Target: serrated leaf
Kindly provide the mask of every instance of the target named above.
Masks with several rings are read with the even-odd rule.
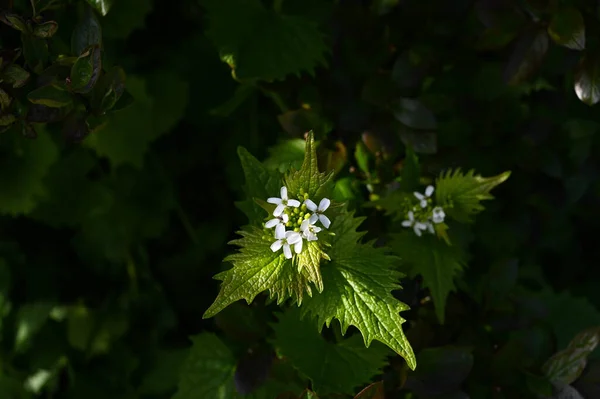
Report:
[[[300,169],[296,171],[293,168],[284,178],[285,185],[290,193],[290,197],[300,196],[306,194],[311,198],[321,197],[332,187],[329,187],[332,182],[333,172],[325,173],[321,173],[318,168],[317,162],[316,145],[314,139],[314,133],[310,131],[306,139],[304,160]]]
[[[244,148],[239,146],[238,154],[244,174],[246,183],[244,189],[247,199],[237,203],[239,208],[244,212],[251,221],[261,220],[266,216],[265,211],[256,203],[254,199],[260,199],[264,201],[268,198],[279,192],[281,185],[281,175],[275,171],[269,170]]]
[[[484,209],[480,202],[484,200],[489,200],[495,198],[489,193],[493,188],[507,180],[510,175],[508,171],[496,176],[486,178],[475,174],[474,169],[464,174],[460,169],[444,171],[436,180],[436,198],[437,204],[443,207],[447,215],[462,223],[467,223],[472,222],[472,217]]]
[[[238,79],[253,79],[276,80],[285,78],[289,74],[299,74],[305,71],[312,74],[318,64],[326,65],[324,56],[328,49],[316,24],[312,20],[294,16],[286,16],[273,10],[266,9],[259,0],[202,0],[202,4],[208,12],[209,24],[207,35],[219,49],[222,59],[232,67]],[[255,56],[260,53],[260,57]]]
[[[330,393],[344,393],[350,395],[354,393],[356,387],[366,383],[384,367],[389,350],[383,345],[378,343],[366,348],[358,335],[333,343],[327,342],[308,320],[300,320],[300,311],[296,308],[290,308],[285,313],[278,315],[278,322],[272,325],[275,333],[275,345],[282,355],[287,357],[297,369],[311,379],[313,390],[322,395]]]
[[[568,385],[574,382],[582,373],[587,363],[587,357],[593,352],[600,342],[600,327],[587,329],[578,334],[572,339],[567,348],[555,354],[543,365],[542,370],[552,383],[560,385]]]
[[[586,104],[592,106],[600,101],[600,62],[595,58],[583,58],[575,73],[574,88],[576,94],[579,99]]]
[[[102,67],[101,58],[101,51],[99,45],[93,45],[85,50],[78,58],[71,68],[70,77],[70,86],[72,91],[79,93],[87,93],[92,90],[100,75]]]
[[[583,17],[580,11],[572,7],[567,7],[556,10],[553,16],[548,27],[548,34],[556,43],[565,47],[576,50],[585,50],[585,26]]]
[[[324,291],[306,299],[302,309],[303,315],[309,314],[316,319],[320,331],[324,323],[328,327],[334,318],[340,321],[343,335],[351,324],[361,331],[367,347],[374,339],[387,345],[404,358],[411,369],[416,367],[415,357],[401,327],[404,320],[398,313],[410,309],[407,305],[397,300],[391,295],[392,291],[400,288],[397,282],[401,274],[394,269],[396,258],[387,254],[384,248],[375,248],[370,244],[358,244],[357,241],[364,233],[355,232],[362,219],[353,218],[352,213],[342,211],[332,222],[331,230],[335,235],[328,253],[333,260],[321,269],[324,287]]]
[[[276,253],[272,252],[269,248],[273,241],[272,232],[266,232],[255,227],[249,227],[248,230],[237,232],[243,237],[230,243],[240,246],[239,252],[229,256],[224,260],[233,263],[232,268],[214,276],[215,279],[222,281],[220,292],[214,302],[204,314],[202,318],[210,318],[235,301],[244,299],[250,304],[259,293],[269,290],[269,298],[276,299],[278,305],[291,297],[293,302],[302,303],[306,291],[310,296],[312,292],[310,287],[311,277],[306,267],[300,270],[284,257],[281,251]]]
[[[448,245],[434,235],[426,234],[420,237],[411,230],[394,236],[391,244],[392,248],[410,268],[411,275],[415,276],[420,274],[423,278],[423,284],[430,290],[438,319],[442,325],[445,320],[445,305],[448,294],[455,289],[454,278],[465,265],[464,257],[460,249]]]
[[[95,13],[91,7],[84,5],[82,13],[71,35],[71,50],[72,54],[78,56],[82,54],[85,50],[91,46],[102,46],[102,30],[101,25]]]
[[[34,209],[38,201],[46,196],[46,186],[43,180],[47,173],[49,168],[58,158],[58,148],[49,135],[41,131],[37,140],[28,140],[15,135],[0,135],[0,143],[9,155],[3,161],[3,166],[0,176],[0,213],[15,215],[29,213]]]
[[[31,103],[45,106],[53,108],[59,108],[66,107],[72,104],[73,100],[71,94],[62,87],[54,83],[52,83],[38,88],[28,93],[27,98]]]

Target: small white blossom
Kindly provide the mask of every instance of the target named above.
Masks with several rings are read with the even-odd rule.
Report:
[[[319,220],[327,230],[331,223],[328,217],[322,213],[327,210],[330,205],[331,201],[327,198],[323,198],[320,202],[318,206],[310,199],[305,200],[305,204],[308,209],[313,212],[313,213],[308,220],[310,221],[310,224],[315,224]]]
[[[428,229],[428,224],[416,221],[414,217],[414,212],[409,210],[408,215],[408,219],[402,222],[402,226],[405,227],[412,227],[416,235],[420,237],[422,235],[422,231]]]
[[[282,215],[276,218],[270,220],[265,223],[265,227],[269,229],[275,227],[275,238],[282,238],[285,233],[285,228],[286,222],[287,224],[289,220],[289,216],[286,214],[282,214]]]
[[[437,223],[441,223],[444,221],[445,217],[445,212],[444,212],[442,207],[438,206],[436,206],[432,211],[432,221],[437,224]]]
[[[271,244],[270,248],[273,252],[277,252],[283,247],[284,256],[288,259],[292,259],[292,254],[290,246],[294,244],[294,252],[298,254],[302,251],[302,236],[299,232],[291,231],[285,232],[283,237],[278,238],[276,241]]]
[[[426,187],[425,194],[418,193],[420,192],[415,192],[413,193],[416,198],[420,201],[420,206],[423,208],[427,207],[427,199],[430,198],[434,191],[434,186],[430,185]]]
[[[298,200],[290,199],[288,197],[287,189],[285,186],[281,186],[280,192],[281,198],[271,197],[267,199],[267,203],[276,204],[277,206],[272,215],[278,217],[282,215],[286,207],[290,206],[293,207],[298,207],[302,204]]]
[[[319,233],[322,229],[318,227],[311,223],[309,219],[307,219],[302,222],[300,229],[302,232],[302,236],[308,241],[314,241],[318,240],[317,233]]]

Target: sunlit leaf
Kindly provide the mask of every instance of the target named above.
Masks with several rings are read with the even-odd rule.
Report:
[[[600,62],[594,58],[584,58],[581,62],[575,74],[574,88],[577,96],[581,101],[588,105],[594,105],[600,101]]]

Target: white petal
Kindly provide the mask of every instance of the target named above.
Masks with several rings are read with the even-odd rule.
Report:
[[[275,226],[280,223],[280,219],[276,218],[270,220],[265,223],[265,227],[269,229]]]
[[[413,223],[413,222],[409,220],[406,220],[402,222],[402,226],[405,227],[411,227]]]
[[[302,237],[300,233],[293,231],[289,231],[285,233],[285,236],[288,244],[294,244],[302,240]]]
[[[320,201],[318,209],[321,212],[325,212],[323,211],[327,210],[330,205],[331,201],[329,199],[325,198],[324,198]]]
[[[300,230],[304,232],[309,228],[310,223],[308,219],[305,219],[302,223],[300,227]]]
[[[283,239],[285,236],[285,226],[282,224],[278,224],[275,229],[275,238],[278,239]]]
[[[283,224],[288,223],[289,219],[289,216],[286,214],[282,214],[281,217]]]
[[[431,223],[427,223],[427,227],[428,231],[432,234],[434,234],[434,229],[432,224]]]
[[[420,201],[420,205],[422,208],[426,208],[427,206],[427,201],[423,199],[423,200]]]
[[[311,234],[307,237],[307,241],[317,241],[318,239],[317,235],[315,234],[309,233]]]
[[[299,240],[294,246],[294,251],[298,254],[300,254],[302,250],[303,240]]]
[[[273,213],[273,215],[277,217],[281,216],[285,208],[285,205],[281,203],[280,204],[279,203]]]
[[[313,212],[317,210],[317,206],[312,200],[308,199],[304,201],[304,203],[310,211],[314,211]]]
[[[416,235],[420,237],[422,235],[422,231],[419,229],[417,225],[415,225],[413,229]]]
[[[319,217],[319,219],[325,228],[328,229],[331,223],[329,219],[325,215],[321,214],[317,217]]]
[[[310,224],[312,224],[316,223],[319,219],[318,215],[315,213],[313,213],[309,218],[309,220],[308,218]]]
[[[287,200],[288,198],[287,188],[284,186],[282,186],[280,190],[281,199],[283,200]]]
[[[316,233],[320,232],[322,229],[320,227],[314,226],[313,225],[312,230],[315,234]]]
[[[427,186],[427,187],[425,191],[425,195],[430,198],[434,191],[434,186],[431,185]]]
[[[413,193],[415,197],[419,200],[423,200],[425,197],[424,198],[423,194],[416,192]]]
[[[281,248],[283,244],[283,240],[277,240],[271,244],[270,248],[273,252],[277,252]]]
[[[302,204],[297,200],[291,199],[287,201],[287,205],[290,206],[294,207],[298,207]]]
[[[414,215],[413,211],[409,211],[408,214],[408,220],[412,222],[414,221]]]
[[[273,204],[281,204],[282,202],[281,198],[280,198],[271,197],[267,199],[267,202]]]
[[[427,225],[426,224],[421,222],[417,222],[415,225],[415,228],[417,228],[421,230],[425,230],[427,229]]]
[[[283,246],[283,250],[284,254],[287,259],[291,259],[292,257],[292,255],[290,247],[288,244],[284,244]]]

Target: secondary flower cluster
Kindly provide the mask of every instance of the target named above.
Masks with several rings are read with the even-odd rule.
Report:
[[[445,214],[442,207],[438,206],[432,208],[431,203],[431,196],[434,191],[434,187],[430,185],[426,188],[424,195],[418,192],[413,192],[419,203],[413,206],[412,210],[408,211],[407,219],[402,222],[402,227],[411,227],[417,236],[421,236],[423,231],[427,231],[432,234],[435,233],[433,225],[438,224],[443,222],[445,218]]]
[[[330,200],[326,198],[322,199],[318,206],[306,196],[303,204],[297,200],[288,198],[287,188],[284,185],[280,190],[280,198],[272,197],[267,199],[268,203],[277,205],[273,213],[274,218],[264,223],[267,229],[275,228],[274,236],[275,240],[270,247],[273,252],[276,252],[283,248],[283,253],[287,259],[292,259],[291,245],[297,255],[302,252],[303,240],[314,241],[318,240],[317,234],[322,230],[321,227],[316,226],[315,223],[320,222],[324,228],[328,229],[331,223],[329,219],[324,213],[330,205]]]

